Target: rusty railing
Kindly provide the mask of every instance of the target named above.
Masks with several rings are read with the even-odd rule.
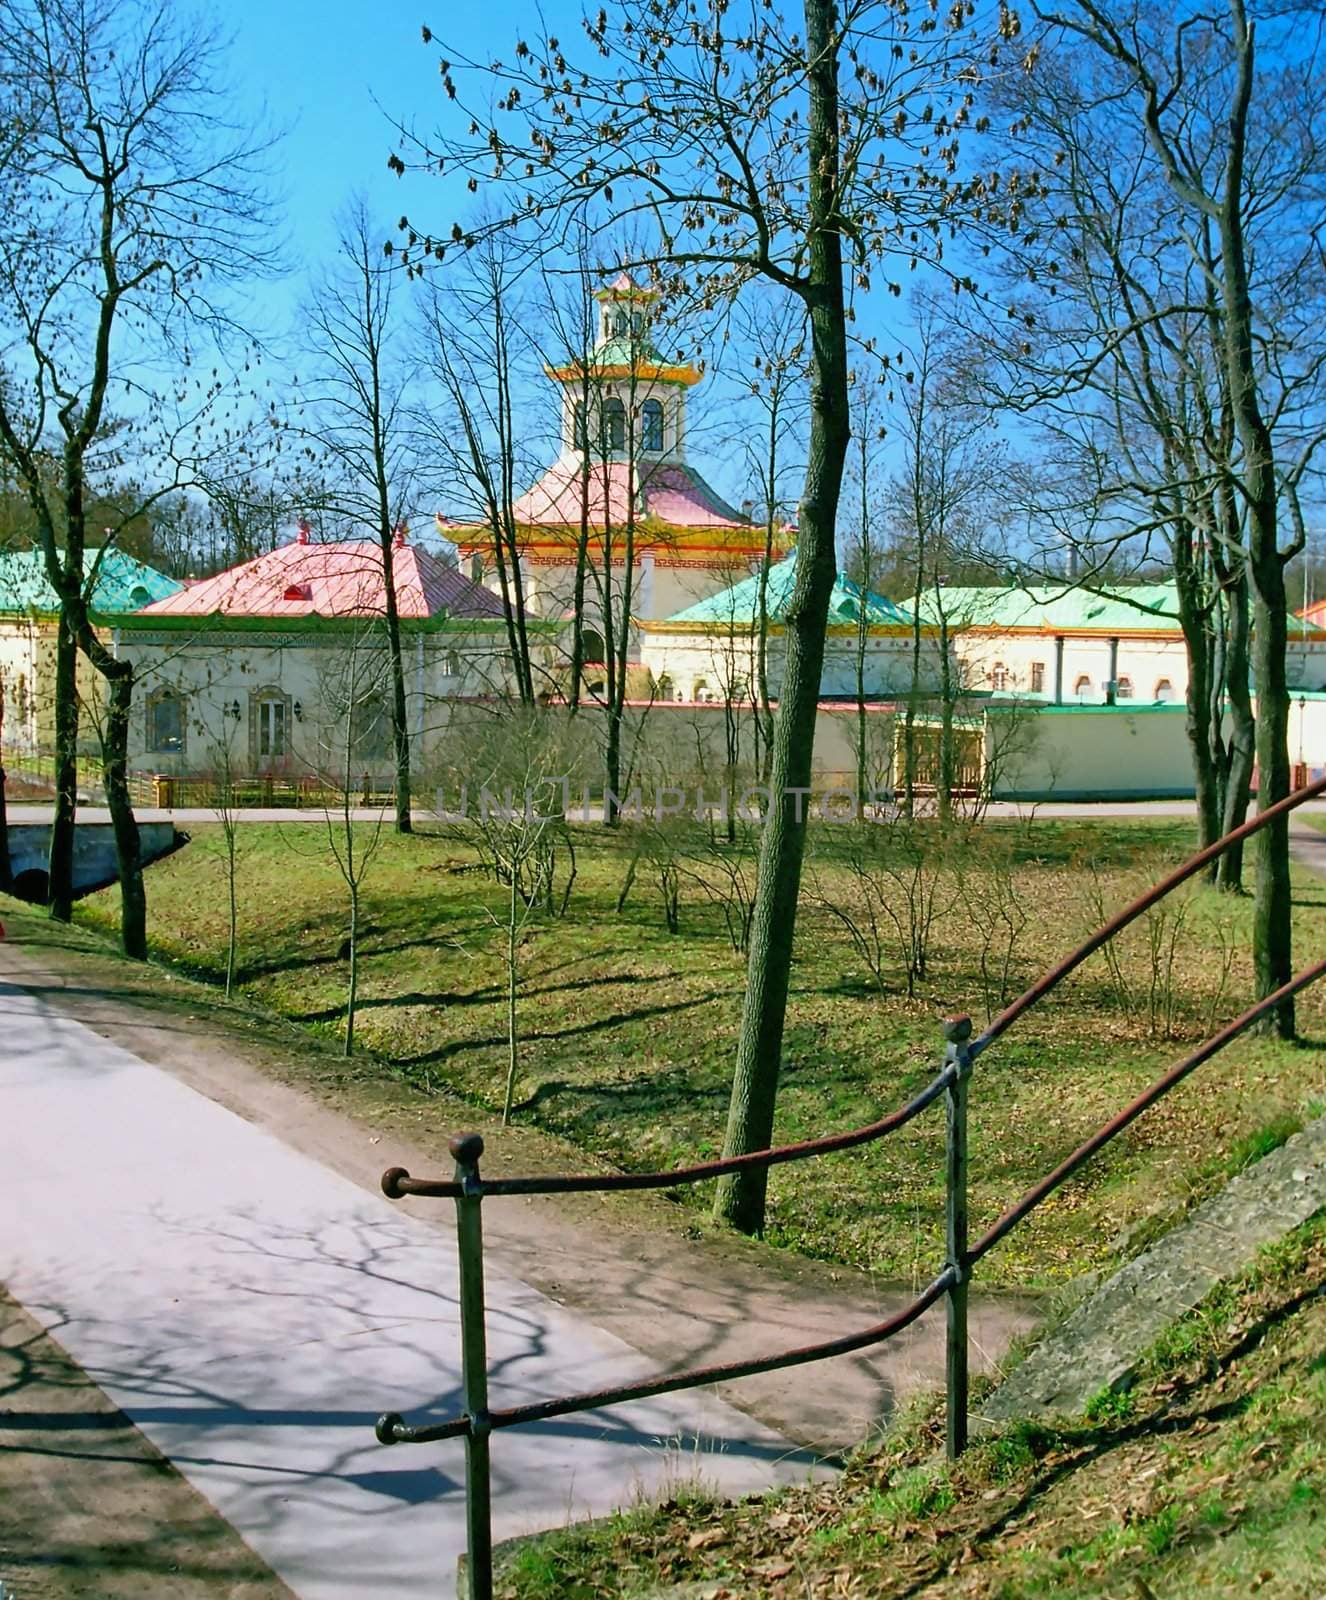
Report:
[[[1119,913],[1018,997],[975,1038],[970,1018],[960,1015],[942,1023],[945,1042],[942,1068],[909,1102],[872,1124],[817,1139],[659,1172],[482,1179],[483,1138],[471,1132],[450,1140],[456,1170],[452,1179],[419,1179],[398,1166],[383,1173],[381,1187],[390,1199],[412,1196],[451,1199],[456,1202],[463,1413],[442,1422],[410,1425],[396,1412],[379,1417],[375,1433],[382,1444],[427,1443],[458,1437],[465,1439],[468,1600],[492,1600],[492,1557],[489,1440],[495,1431],[823,1360],[882,1344],[917,1320],[942,1297],[946,1302],[946,1447],[950,1458],[960,1455],[968,1443],[969,1378],[967,1296],[973,1267],[1030,1213],[1128,1125],[1256,1021],[1326,973],[1326,958],[1301,972],[1229,1023],[1165,1073],[1014,1203],[974,1244],[968,1244],[968,1087],[975,1061],[1006,1030],[1105,943],[1227,850],[1326,790],[1325,778],[1295,792],[1198,853]],[[898,1130],[943,1098],[946,1118],[946,1245],[944,1266],[908,1306],[879,1324],[827,1341],[743,1361],[704,1366],[631,1383],[509,1407],[489,1407],[482,1219],[485,1198],[673,1188],[752,1168],[766,1168],[872,1143]]]

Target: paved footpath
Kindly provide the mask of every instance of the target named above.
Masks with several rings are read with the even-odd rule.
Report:
[[[462,1444],[380,1447],[372,1423],[383,1410],[438,1417],[459,1410],[455,1251],[446,1235],[323,1166],[13,984],[0,981],[0,1279],[303,1600],[451,1595],[463,1536]],[[813,1458],[711,1394],[701,1392],[556,1420],[494,1436],[495,1532],[499,1538],[596,1514],[697,1475],[733,1494],[807,1477]],[[626,1381],[651,1367],[637,1351],[501,1271],[490,1259],[490,1356],[495,1404]]]

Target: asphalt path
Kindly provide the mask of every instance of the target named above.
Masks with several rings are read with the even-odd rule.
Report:
[[[984,817],[1009,819],[1104,820],[1119,818],[1195,818],[1195,802],[1188,800],[1135,801],[1099,801],[1077,802],[993,802],[983,812]],[[324,822],[328,813],[319,807],[297,808],[272,808],[250,807],[235,811],[237,820],[247,824]],[[220,813],[208,808],[178,808],[170,810],[141,807],[135,813],[139,822],[174,821],[181,825],[220,822]],[[48,824],[54,809],[48,804],[11,804],[7,810],[11,824]],[[390,820],[394,814],[388,807],[355,807],[348,813],[354,821]],[[80,806],[77,818],[90,823],[109,823],[111,813],[104,807]],[[415,808],[415,820],[424,825],[436,820],[435,813],[427,809]],[[1304,812],[1326,812],[1326,800],[1315,800],[1299,808]],[[585,820],[593,824],[601,815],[593,806]],[[339,808],[330,814],[339,822],[346,815]]]
[[[456,1558],[464,1547],[462,1443],[384,1448],[372,1435],[377,1414],[396,1409],[416,1421],[460,1410],[455,1250],[448,1235],[284,1144],[279,1138],[85,1027],[19,984],[0,982],[0,1279],[303,1600],[360,1600],[377,1595],[435,1597],[451,1593]],[[509,1431],[493,1437],[495,1535],[500,1538],[595,1515],[698,1478],[731,1494],[807,1478],[815,1458],[710,1393],[695,1392]],[[492,1404],[512,1403],[626,1381],[656,1365],[627,1344],[509,1274],[496,1250],[488,1262]]]

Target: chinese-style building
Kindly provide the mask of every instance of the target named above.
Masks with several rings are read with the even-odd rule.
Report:
[[[537,482],[514,505],[524,593],[529,614],[557,621],[572,613],[579,541],[585,531],[587,566],[621,585],[629,541],[633,574],[633,621],[661,620],[723,590],[755,570],[765,556],[766,528],[726,502],[687,459],[688,399],[702,375],[692,364],[669,361],[654,343],[651,321],[657,294],[624,272],[596,295],[595,345],[589,358],[544,370],[560,390],[560,454]],[[496,591],[501,587],[491,530],[475,525],[453,525],[439,518],[439,530],[457,544],[462,568]],[[598,659],[594,640],[601,639],[598,588],[592,577],[586,586],[587,658]],[[789,547],[788,531],[776,529],[773,560],[782,559]],[[631,659],[639,660],[637,641],[632,640]]]

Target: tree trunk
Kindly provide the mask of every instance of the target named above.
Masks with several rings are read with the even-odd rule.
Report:
[[[1250,799],[1252,773],[1256,755],[1256,725],[1250,689],[1250,621],[1247,576],[1243,571],[1226,591],[1226,685],[1232,724],[1228,748],[1228,764],[1224,788],[1221,833],[1228,833],[1245,822]],[[1243,847],[1241,843],[1226,851],[1219,861],[1216,886],[1227,892],[1239,892],[1242,887]]]
[[[517,1004],[518,973],[517,968],[518,922],[518,873],[514,862],[512,863],[507,934],[507,996],[508,1062],[502,1120],[504,1126],[509,1124],[511,1114],[518,1067]]]
[[[77,805],[77,754],[79,719],[76,628],[63,600],[57,635],[54,683],[55,750],[54,755],[55,800],[48,859],[48,905],[51,918],[65,922],[71,921],[73,901],[73,861]]]
[[[745,998],[724,1148],[727,1157],[763,1149],[771,1144],[807,822],[805,792],[809,786],[829,602],[836,573],[835,535],[838,503],[850,430],[841,240],[836,213],[838,172],[837,13],[833,0],[805,0],[809,92],[808,141],[810,236],[807,298],[812,334],[811,423],[796,580],[786,621],[787,661],[775,736],[771,779],[772,799],[761,845]],[[746,1233],[759,1233],[764,1223],[768,1171],[754,1168],[720,1179],[714,1214]]]
[[[347,1009],[343,1048],[343,1056],[347,1058],[353,1054],[355,1018],[357,999],[358,935],[358,893],[357,884],[351,874],[349,883],[350,899],[349,958],[350,965],[347,998]]]
[[[128,787],[128,739],[135,675],[132,663],[111,653],[97,635],[80,603],[81,616],[78,627],[78,644],[107,687],[107,706],[101,739],[103,779],[114,835],[121,896],[121,945],[124,954],[135,960],[147,959],[146,902],[139,832]]]
[[[107,679],[108,701],[105,728],[102,738],[104,783],[114,834],[121,895],[121,946],[124,954],[134,960],[147,959],[146,902],[139,833],[127,782],[127,749],[134,680],[132,665],[120,660],[117,671]]]
[[[939,766],[939,817],[944,822],[951,820],[956,774],[954,727],[955,688],[949,649],[949,628],[941,595],[939,609],[939,629],[941,716]]]
[[[1234,15],[1239,74],[1230,114],[1230,140],[1223,203],[1220,209],[1220,235],[1229,398],[1242,454],[1242,479],[1247,520],[1247,552],[1253,602],[1253,662],[1257,693],[1256,755],[1259,772],[1258,805],[1263,812],[1290,793],[1288,746],[1287,626],[1284,560],[1278,547],[1277,494],[1273,440],[1261,406],[1253,344],[1253,319],[1244,234],[1244,158],[1254,71],[1253,37],[1239,4]],[[1253,943],[1256,997],[1262,999],[1286,983],[1293,973],[1288,816],[1282,816],[1255,836],[1256,885],[1254,894]],[[1295,1037],[1295,1015],[1293,998],[1283,1002],[1265,1024],[1285,1038]]]
[[[386,630],[390,660],[392,703],[391,712],[395,765],[395,828],[398,833],[412,833],[411,798],[411,753],[400,623],[394,575],[394,535],[389,529],[382,541]]]
[[[1180,624],[1184,636],[1188,667],[1185,726],[1193,768],[1200,849],[1207,847],[1219,837],[1221,808],[1220,773],[1214,757],[1212,718],[1221,699],[1212,677],[1211,616],[1198,591],[1198,578],[1189,560],[1182,556],[1173,563]],[[1213,864],[1205,873],[1206,881],[1215,882],[1216,872]]]
[[[6,777],[3,762],[3,739],[5,683],[0,673],[0,892],[12,892],[13,878],[10,856],[7,814],[7,799],[5,789]]]

